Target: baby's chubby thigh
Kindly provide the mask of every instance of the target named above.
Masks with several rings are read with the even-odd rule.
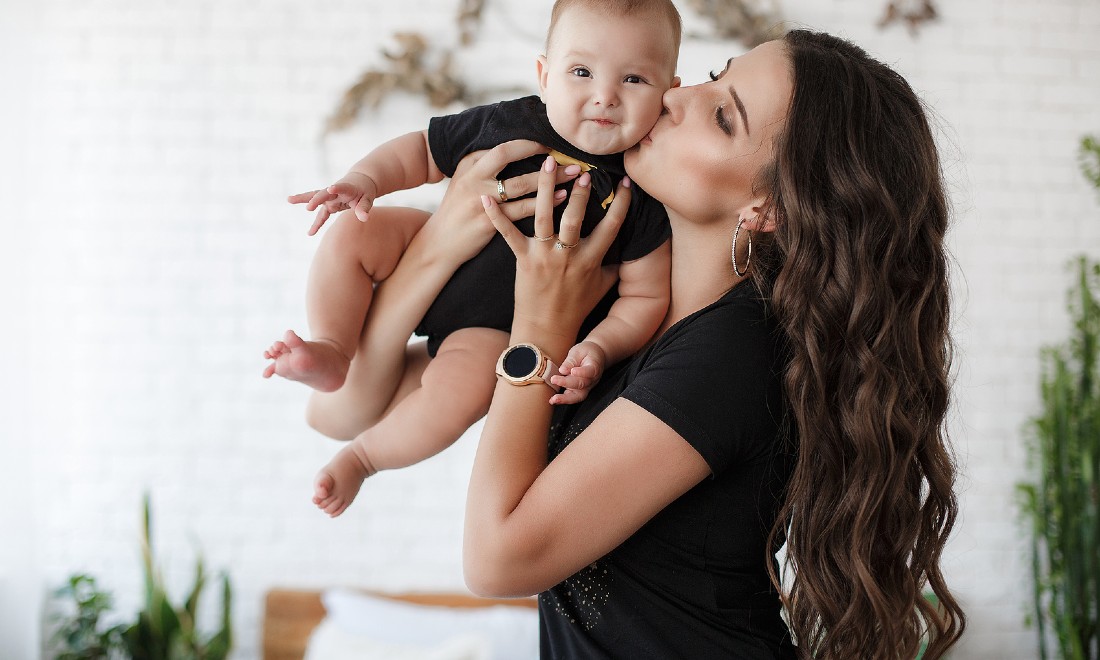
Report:
[[[500,330],[474,327],[461,329],[452,333],[442,342],[436,355],[427,366],[421,378],[421,385],[424,393],[428,394],[434,405],[433,416],[438,415],[438,422],[464,430],[487,413],[496,382],[495,365],[499,356],[508,345],[509,333]]]

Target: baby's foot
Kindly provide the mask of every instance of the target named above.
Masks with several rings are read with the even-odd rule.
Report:
[[[292,331],[288,329],[283,340],[274,342],[272,346],[264,352],[264,357],[275,361],[264,368],[263,377],[270,378],[274,373],[290,380],[301,382],[318,391],[331,392],[339,389],[344,383],[350,362],[349,358],[338,349],[335,344],[323,341],[305,341]]]
[[[332,517],[338,516],[352,503],[365,479],[376,472],[371,465],[362,448],[361,440],[357,438],[339,451],[329,463],[317,475],[314,482],[315,491],[313,501],[316,506]]]

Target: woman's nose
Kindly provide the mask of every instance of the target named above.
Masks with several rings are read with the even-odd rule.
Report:
[[[674,87],[669,89],[663,94],[662,99],[663,108],[662,115],[669,115],[673,121],[679,122],[688,98],[688,88],[684,87]]]

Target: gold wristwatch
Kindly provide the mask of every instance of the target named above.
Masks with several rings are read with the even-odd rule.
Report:
[[[496,365],[496,375],[514,385],[521,386],[544,383],[557,390],[556,386],[552,384],[550,379],[553,374],[557,372],[558,367],[535,345],[527,343],[520,343],[508,347],[502,353]]]

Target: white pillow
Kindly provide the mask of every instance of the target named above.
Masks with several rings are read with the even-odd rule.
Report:
[[[374,596],[346,589],[332,589],[321,594],[328,619],[343,632],[385,644],[411,645],[423,648],[452,643],[457,639],[477,638],[484,641],[487,649],[486,660],[512,660],[537,659],[539,655],[538,613],[535,609],[502,605],[479,608],[460,608],[418,605]]]
[[[488,641],[475,635],[465,635],[431,646],[386,643],[372,640],[367,636],[348,633],[332,620],[325,618],[311,634],[304,655],[305,660],[489,660]]]

